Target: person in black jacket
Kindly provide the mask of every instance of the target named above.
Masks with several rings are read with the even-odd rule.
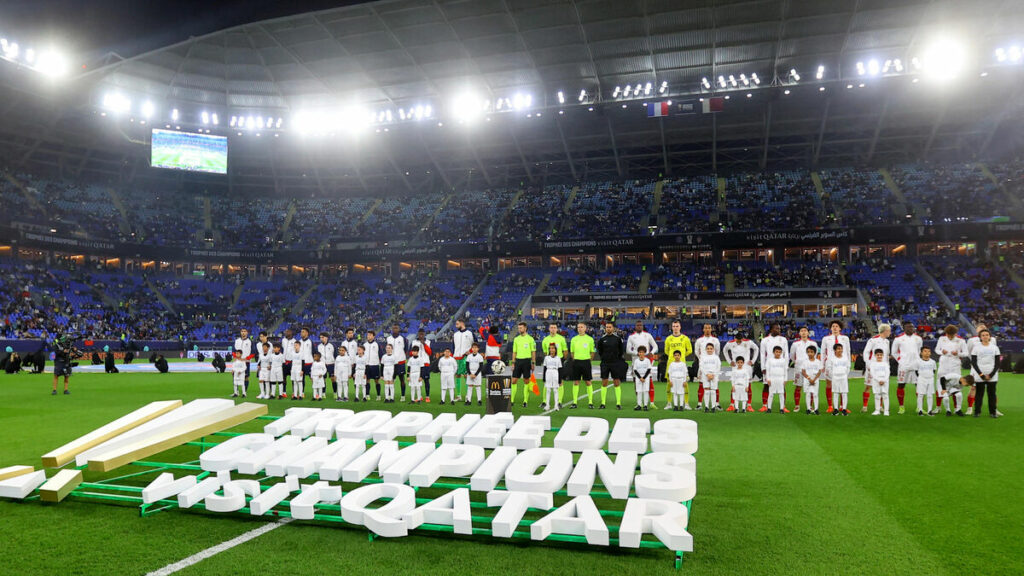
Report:
[[[162,354],[158,354],[155,359],[154,363],[157,369],[161,373],[167,373],[169,369],[168,362]]]
[[[215,370],[219,373],[224,373],[226,369],[226,362],[222,356],[219,353],[215,352],[211,363]]]
[[[105,349],[104,368],[106,373],[110,374],[114,374],[119,373],[119,369],[116,367],[114,354],[109,350],[109,346],[106,346]]]
[[[988,396],[990,416],[994,418],[1000,417],[996,405],[996,386],[998,382],[998,374],[1000,367],[1000,349],[992,342],[991,333],[986,329],[982,329],[979,333],[980,343],[973,347],[970,362],[975,376],[976,400],[973,412],[974,417],[980,416],[986,392]]]
[[[52,395],[57,395],[58,380],[62,375],[64,379],[64,388],[63,393],[66,395],[70,394],[69,385],[69,381],[72,371],[74,365],[73,360],[82,357],[83,353],[74,347],[72,339],[64,334],[56,338],[53,343],[54,353],[54,374],[52,382]]]
[[[626,378],[627,365],[624,359],[625,345],[622,339],[615,331],[615,324],[609,321],[605,325],[605,333],[596,344],[597,354],[600,359],[600,369],[602,381],[601,400],[600,409],[605,409],[607,398],[608,379],[611,377],[615,388],[616,404],[617,409],[621,410],[621,381]]]

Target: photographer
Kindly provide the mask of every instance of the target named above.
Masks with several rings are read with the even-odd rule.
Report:
[[[84,355],[78,349],[74,347],[72,339],[66,335],[62,335],[57,337],[53,344],[54,350],[54,372],[51,395],[57,395],[57,390],[58,380],[60,376],[64,376],[64,395],[70,394],[68,387],[72,368],[77,364],[72,361]]]

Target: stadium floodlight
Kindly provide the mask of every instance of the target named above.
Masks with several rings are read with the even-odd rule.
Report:
[[[479,119],[484,113],[489,105],[488,99],[479,97],[475,93],[467,91],[459,95],[452,100],[451,109],[452,115],[458,119],[458,121],[465,123],[471,123]]]
[[[523,93],[517,93],[513,96],[512,103],[513,107],[517,110],[529,108],[532,106],[532,95]]]
[[[176,108],[172,109],[171,118],[174,121],[178,121],[179,117],[180,117],[179,110]]]
[[[728,79],[730,84],[735,89],[738,85],[737,79],[733,75],[729,75]]]
[[[620,86],[616,86],[613,92],[612,96],[613,98],[617,98],[622,90]]]
[[[644,86],[644,95],[650,95],[652,90],[652,84],[651,82],[647,82]]]
[[[432,106],[428,104],[424,106],[423,113],[423,117],[426,118],[431,118],[432,116]]]
[[[19,52],[19,48],[18,43],[10,42],[3,45],[3,51],[5,55],[8,59],[17,59]]]
[[[54,50],[48,50],[38,55],[34,66],[37,71],[52,78],[62,77],[68,73],[68,65],[67,61],[62,54]],[[26,55],[34,53],[30,49]]]
[[[1004,48],[1000,47],[995,50],[995,55],[998,62],[1005,62],[1007,56],[1006,52]]]
[[[217,113],[213,113],[211,116],[212,122],[215,125],[219,125],[219,119]]]
[[[741,73],[739,79],[744,85],[744,86],[748,86],[750,85],[750,81],[747,77],[746,75]]]
[[[795,68],[794,68],[789,71],[789,75],[790,79],[794,82],[799,82],[801,79],[801,77]]]
[[[956,77],[962,72],[967,62],[967,50],[964,45],[954,38],[949,36],[941,36],[925,46],[921,56],[921,68],[925,77],[931,80],[940,82],[947,81]]]
[[[279,129],[282,127],[283,123],[283,117],[278,117],[276,122],[275,127]]]
[[[867,64],[867,70],[869,75],[875,76],[879,73],[880,69],[880,65],[877,59],[871,59]]]
[[[904,67],[902,62],[901,59],[896,59],[893,61],[893,65],[896,73],[901,73],[904,71]]]
[[[668,87],[668,83],[667,81],[663,81],[659,89],[659,94],[663,94],[667,91]],[[707,82],[706,77],[703,82]]]
[[[30,64],[34,64],[35,60],[35,51],[32,49],[27,49],[25,54],[25,58],[26,62]]]
[[[144,102],[141,108],[142,115],[147,119],[150,119],[153,115],[155,111],[155,107],[152,101],[148,101]]]
[[[822,80],[825,73],[825,66],[823,65],[819,65],[817,69],[816,74],[815,76],[817,80]]]
[[[105,94],[102,102],[103,107],[115,113],[121,113],[128,112],[131,107],[131,101],[122,94],[115,92]]]
[[[232,115],[229,124],[230,127],[235,127],[238,122],[238,117],[234,115]]]
[[[760,79],[756,73],[752,73],[751,76],[751,80],[755,83],[753,84],[758,85],[762,84]]]
[[[865,65],[862,61],[858,61],[856,64],[857,75],[862,76],[866,74],[866,70]]]
[[[1020,47],[1015,45],[1016,46],[1011,46],[1008,53],[1010,61],[1014,63],[1019,63],[1022,59],[1022,52]]]
[[[201,121],[203,125],[205,125],[209,124],[210,119],[209,117],[209,113],[205,111],[201,111]]]
[[[404,109],[400,107],[399,112],[399,116],[402,121],[406,120],[406,113]]]
[[[704,89],[709,90],[711,89],[711,85],[707,77],[703,77],[701,83]]]
[[[632,85],[627,85],[624,90],[623,93],[623,97],[624,97],[628,98],[632,89]]]
[[[725,76],[719,75],[717,80],[721,88],[726,88],[726,81],[724,77]]]
[[[634,88],[634,93],[635,97],[640,95],[642,86],[638,83]]]
[[[255,118],[252,116],[248,116],[246,119],[245,126],[246,128],[251,129],[255,128],[256,124]]]
[[[886,59],[883,64],[882,69],[882,73],[884,74],[888,74],[893,65],[893,61],[890,59]]]
[[[581,89],[580,93],[578,97],[578,101],[581,103],[586,99],[587,95],[587,93],[585,89]]]
[[[565,99],[564,92],[562,91],[558,91],[557,93],[557,97],[559,104],[563,104],[565,103]]]

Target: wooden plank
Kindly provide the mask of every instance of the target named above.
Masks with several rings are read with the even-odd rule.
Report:
[[[242,403],[191,421],[172,429],[156,433],[133,443],[110,450],[90,457],[87,468],[91,471],[107,472],[136,460],[141,459],[213,433],[244,423],[268,412],[266,404],[250,403]]]
[[[53,468],[62,466],[73,460],[78,454],[155,418],[182,406],[181,400],[170,400],[153,402],[117,419],[54,450],[42,456],[42,462],[44,466]]]
[[[40,499],[45,502],[60,502],[75,488],[82,482],[83,478],[82,470],[78,469],[66,469],[59,471],[39,488],[40,494]]]
[[[79,453],[75,458],[75,465],[79,467],[87,466],[88,462],[93,456],[107,452],[119,447],[134,443],[157,433],[175,428],[202,417],[231,407],[235,405],[234,401],[227,399],[198,399],[188,402],[182,406],[106,441],[92,448]]]
[[[16,465],[3,468],[0,468],[0,481],[22,475],[28,474],[34,471],[34,466]]]

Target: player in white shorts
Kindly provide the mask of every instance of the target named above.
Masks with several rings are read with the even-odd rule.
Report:
[[[407,363],[409,374],[410,399],[413,404],[419,404],[423,398],[423,385],[424,385],[422,373],[426,360],[426,354],[420,356],[420,349],[419,345],[415,344],[411,347],[409,357]]]
[[[482,405],[482,386],[483,370],[485,363],[485,359],[479,352],[479,345],[475,341],[470,348],[470,352],[464,359],[466,364],[467,376],[467,392],[465,398],[465,405],[470,405],[472,399],[473,391],[475,388],[478,405]]]
[[[438,362],[441,385],[441,405],[445,404],[446,391],[450,399],[453,404],[456,398],[455,393],[455,378],[458,367],[458,363],[452,355],[451,349],[445,348],[443,357]]]
[[[802,364],[802,368],[800,369],[806,401],[806,414],[812,414],[816,415],[820,414],[819,409],[819,384],[820,378],[824,372],[824,365],[817,353],[816,346],[810,345],[805,348],[806,359]]]
[[[798,411],[801,404],[801,396],[805,381],[803,374],[803,365],[808,360],[807,349],[810,347],[816,347],[815,342],[809,339],[809,331],[807,327],[801,327],[799,330],[799,338],[791,344],[789,357],[795,370],[793,382],[794,386],[793,394],[794,404],[794,410]]]
[[[636,350],[637,355],[630,367],[630,371],[634,380],[637,404],[634,411],[648,411],[650,402],[649,397],[652,381],[653,364],[647,356],[647,346],[639,345]]]
[[[682,361],[682,354],[680,350],[675,350],[673,353],[672,363],[667,366],[666,375],[671,386],[672,398],[672,407],[673,411],[680,411],[686,409],[686,386],[688,379],[688,368],[685,362]]]
[[[336,401],[349,401],[349,379],[351,378],[354,358],[350,355],[347,347],[342,345],[337,347],[337,354],[334,364],[335,369],[334,380],[338,387],[336,395]]]
[[[283,369],[285,360],[281,343],[275,343],[273,346],[273,351],[270,357],[271,361],[270,368],[270,398],[285,397],[284,369]]]
[[[704,397],[704,412],[715,412],[720,409],[718,398],[719,379],[721,371],[721,360],[713,343],[706,343],[699,358],[699,374],[706,391]]]
[[[894,339],[892,345],[892,356],[898,363],[897,378],[897,398],[899,406],[898,413],[902,415],[905,411],[904,401],[906,385],[914,383],[917,364],[920,360],[920,356],[923,345],[921,337],[916,334],[916,328],[911,322],[903,322],[902,327],[904,333]]]
[[[735,365],[731,370],[730,374],[732,403],[736,408],[737,413],[744,413],[748,407],[750,382],[752,378],[752,369],[743,356],[737,356],[735,359]]]
[[[353,375],[355,401],[363,400],[363,402],[367,402],[369,398],[368,383],[366,371],[368,363],[365,347],[361,344],[357,346],[356,356],[353,361],[354,369],[354,377]]]
[[[916,373],[914,380],[917,398],[918,415],[921,416],[927,415],[934,416],[935,378],[937,365],[931,357],[931,350],[924,347],[921,351],[921,358],[917,364]]]
[[[780,413],[785,414],[790,412],[785,405],[785,383],[787,379],[788,371],[788,360],[784,355],[784,348],[781,346],[775,346],[772,350],[772,357],[765,362],[764,369],[764,380],[768,395],[764,405],[766,413],[771,413],[771,407],[775,396],[779,396],[779,407]]]
[[[890,375],[890,368],[888,360],[884,358],[884,352],[880,349],[876,348],[874,351],[874,358],[867,361],[865,371],[866,377],[871,379],[872,391],[875,396],[875,409],[873,413],[875,416],[883,414],[889,417],[889,394],[888,394]]]
[[[829,360],[833,357],[836,344],[842,345],[848,359],[851,348],[848,336],[842,334],[843,324],[837,320],[830,321],[830,334],[825,336],[822,340],[820,349],[823,363],[825,367],[826,391],[825,389],[827,408],[828,413],[833,413],[833,394],[831,373]]]
[[[935,354],[938,358],[938,367],[936,379],[937,391],[939,397],[937,411],[945,402],[946,413],[951,413],[949,388],[959,382],[962,371],[962,359],[967,357],[967,347],[963,339],[958,336],[958,328],[954,325],[947,325],[943,334],[938,339],[935,346]]]
[[[558,346],[552,342],[549,346],[549,354],[544,357],[543,364],[545,399],[541,409],[548,409],[553,405],[553,410],[558,411],[562,402],[559,401],[560,379],[560,371],[563,366],[562,359],[558,355]]]
[[[835,344],[832,354],[826,364],[826,369],[832,379],[832,415],[849,415],[848,404],[850,361],[843,344]]]
[[[260,392],[257,399],[268,399],[270,396],[269,391],[270,383],[270,347],[269,343],[265,342],[258,346],[258,379]]]

